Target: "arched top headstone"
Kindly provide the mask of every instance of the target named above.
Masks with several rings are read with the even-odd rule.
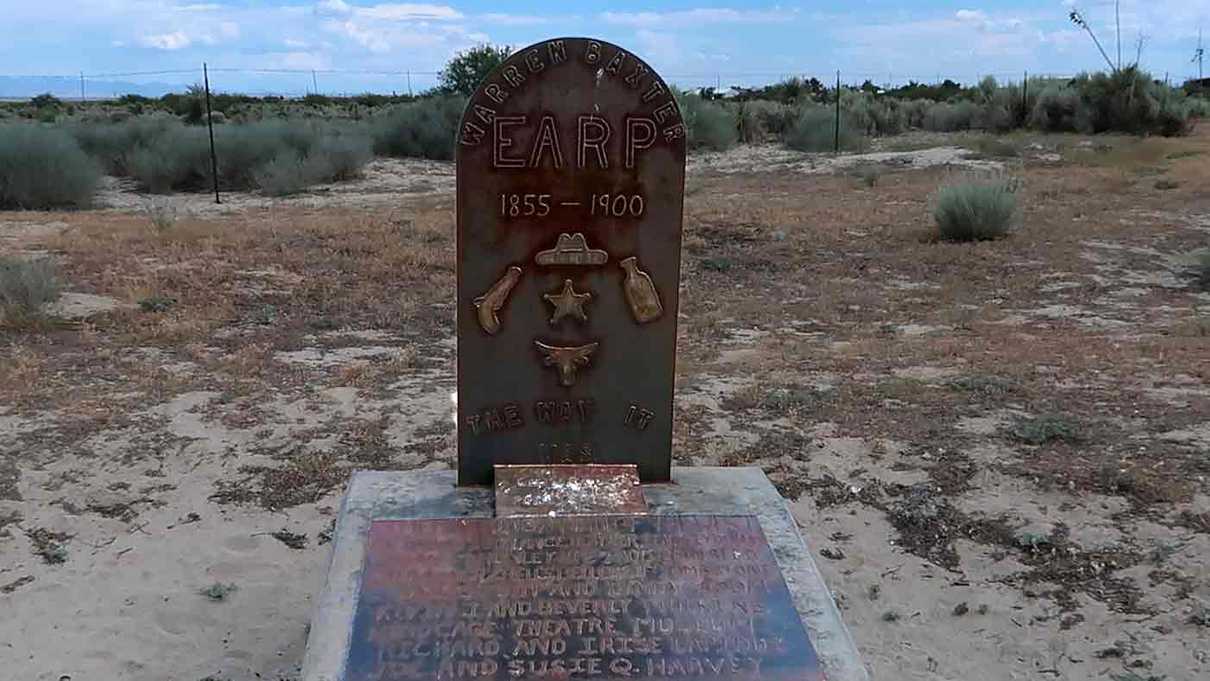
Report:
[[[641,58],[603,40],[557,37],[519,50],[490,74],[471,97],[459,126],[457,142],[458,384],[459,484],[489,484],[494,464],[575,463],[636,463],[644,482],[669,479],[686,133],[673,92]]]

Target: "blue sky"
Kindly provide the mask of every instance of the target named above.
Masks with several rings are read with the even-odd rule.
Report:
[[[482,42],[522,45],[557,35],[593,35],[621,44],[648,60],[671,81],[687,86],[765,83],[790,74],[827,74],[841,68],[848,80],[886,82],[947,77],[970,81],[985,73],[1008,76],[1022,72],[1068,74],[1104,65],[1090,40],[1065,19],[1072,0],[887,0],[761,3],[738,0],[584,3],[561,0],[466,1],[403,3],[348,0],[253,2],[242,0],[0,0],[0,75],[42,75],[101,74],[196,69],[203,60],[218,69],[213,78],[217,88],[300,93],[316,85],[324,92],[407,90],[405,71],[411,71],[415,90],[432,85],[432,75],[453,53]],[[1200,22],[1210,31],[1210,0],[1122,0],[1124,53],[1132,60],[1137,36],[1144,35],[1143,64],[1155,73],[1181,79],[1197,74],[1193,56]],[[1113,0],[1077,0],[1109,51],[1113,53]],[[190,73],[122,77],[118,80],[189,84],[198,78]],[[306,73],[249,73],[222,69],[300,70]]]

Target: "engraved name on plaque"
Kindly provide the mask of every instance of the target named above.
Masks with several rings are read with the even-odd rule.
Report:
[[[471,98],[459,128],[457,144],[458,384],[459,484],[490,484],[494,464],[634,463],[644,483],[669,480],[685,154],[685,128],[671,90],[639,57],[601,40],[560,37],[519,50],[488,77]]]
[[[530,679],[816,681],[822,681],[819,662],[796,611],[785,582],[755,518],[740,516],[622,516],[376,521],[371,525],[361,594],[356,609],[346,676],[347,681],[507,681]]]

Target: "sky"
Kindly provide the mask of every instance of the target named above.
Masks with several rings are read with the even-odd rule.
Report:
[[[870,79],[879,84],[945,78],[971,82],[988,73],[1009,80],[1023,73],[1068,75],[1106,65],[1089,37],[1066,19],[1072,6],[1081,9],[1112,58],[1116,59],[1113,0],[833,0],[769,4],[742,0],[580,3],[569,0],[457,0],[429,3],[388,3],[365,0],[272,1],[218,0],[0,0],[0,76],[86,75],[86,80],[185,85],[200,81],[200,63],[209,62],[214,89],[301,94],[315,89],[330,94],[422,90],[435,84],[433,73],[458,51],[487,42],[518,47],[559,35],[588,35],[616,43],[644,58],[670,81],[683,86],[762,84],[796,74],[832,78],[839,68],[847,83]],[[1181,80],[1198,74],[1192,59],[1202,22],[1210,37],[1210,0],[1121,0],[1123,60],[1133,61],[1139,36],[1143,38],[1142,65],[1158,76]]]

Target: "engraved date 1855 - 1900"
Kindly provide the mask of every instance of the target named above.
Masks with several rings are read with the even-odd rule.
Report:
[[[506,192],[499,194],[498,203],[499,217],[507,219],[530,218],[541,218],[551,215],[553,206],[583,213],[587,212],[587,217],[628,218],[639,218],[644,215],[646,208],[646,200],[641,193],[592,193],[585,199],[575,199],[557,200],[549,193],[518,193]]]

